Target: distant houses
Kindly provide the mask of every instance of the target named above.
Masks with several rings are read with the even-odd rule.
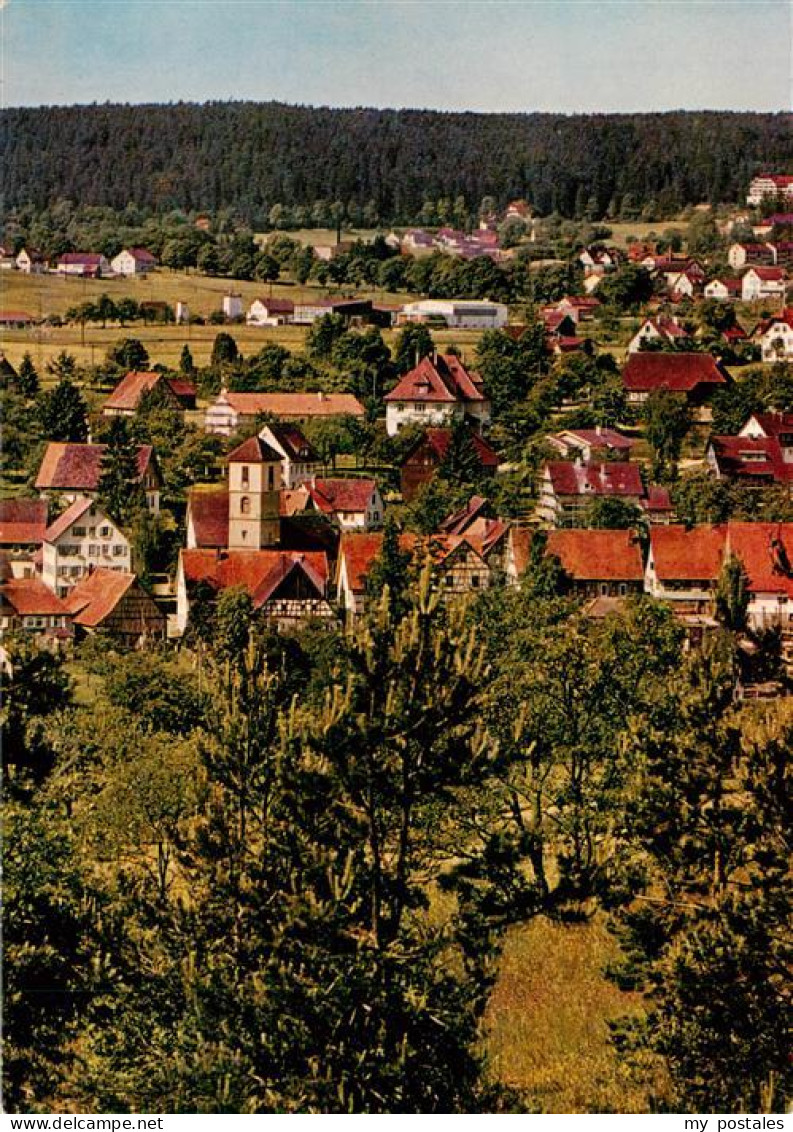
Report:
[[[205,412],[205,431],[230,436],[241,427],[255,422],[258,416],[268,414],[282,421],[306,422],[315,419],[349,415],[362,419],[365,415],[364,407],[352,394],[319,392],[312,393],[234,393],[224,389]]]
[[[405,502],[411,502],[421,488],[432,480],[442,465],[452,439],[452,431],[448,428],[428,428],[424,433],[411,447],[403,458],[400,469],[401,491]],[[495,475],[500,462],[499,456],[489,443],[476,431],[469,429],[469,439],[479,465],[481,475],[489,477]]]
[[[133,371],[126,374],[112,392],[102,407],[102,415],[107,416],[134,416],[137,411],[144,396],[156,390],[162,397],[165,403],[175,410],[180,411],[196,408],[196,390],[193,384],[181,378],[172,378],[158,372],[139,372]]]
[[[159,265],[155,256],[146,249],[135,247],[134,248],[124,249],[111,259],[110,264],[112,272],[117,275],[128,276],[145,276]]]
[[[460,358],[452,354],[436,354],[424,358],[397,383],[396,387],[385,396],[387,434],[393,436],[407,424],[418,423],[433,426],[448,426],[457,420],[468,420],[478,431],[490,421],[490,403],[483,390],[480,374],[466,367]]]

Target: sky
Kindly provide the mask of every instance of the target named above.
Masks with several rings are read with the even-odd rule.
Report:
[[[488,111],[619,112],[688,109],[790,110],[793,80],[791,31],[793,0],[0,0],[2,103],[7,106],[104,102],[155,102],[228,100],[272,100],[309,105],[403,107]]]

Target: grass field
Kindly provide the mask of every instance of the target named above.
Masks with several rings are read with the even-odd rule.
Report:
[[[609,1041],[609,1022],[642,1012],[642,1004],[638,995],[622,992],[604,976],[604,969],[618,955],[618,946],[601,921],[563,926],[541,919],[513,929],[508,937],[496,984],[487,1013],[487,1050],[495,1078],[525,1092],[531,1106],[548,1113],[604,1112],[648,1112],[650,1086],[661,1093],[666,1085],[659,1071],[649,1083],[636,1081]]]

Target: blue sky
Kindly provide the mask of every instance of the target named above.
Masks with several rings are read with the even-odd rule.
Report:
[[[407,0],[1,0],[3,103],[8,106],[70,103],[245,99],[342,106],[406,106],[493,111],[625,111],[682,108],[777,110],[791,109],[791,0]]]

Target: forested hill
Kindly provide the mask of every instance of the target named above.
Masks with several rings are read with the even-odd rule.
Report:
[[[384,221],[412,221],[425,200],[463,197],[471,210],[487,195],[500,203],[526,196],[542,214],[557,211],[566,216],[618,214],[627,194],[630,205],[655,201],[662,213],[691,203],[740,201],[753,174],[763,169],[793,170],[793,132],[789,115],[714,112],[614,115],[583,115],[448,113],[420,110],[328,109],[265,103],[212,103],[160,105],[105,105],[6,109],[1,115],[6,207],[50,205],[60,198],[120,208],[130,202],[159,209],[237,209],[252,222],[261,222],[274,204],[309,205],[321,200],[364,208]]]

